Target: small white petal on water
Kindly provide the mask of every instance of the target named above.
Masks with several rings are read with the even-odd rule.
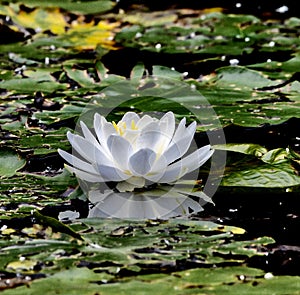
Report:
[[[280,13],[284,13],[288,11],[290,9],[285,5],[282,6],[276,9],[276,12]]]

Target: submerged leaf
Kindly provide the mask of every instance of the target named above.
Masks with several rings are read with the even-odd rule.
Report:
[[[79,234],[74,231],[68,226],[64,224],[56,219],[48,216],[43,215],[38,211],[37,210],[33,212],[33,217],[35,217],[36,218],[38,222],[40,222],[44,225],[52,227],[53,230],[60,232],[65,233],[77,239],[82,240],[84,239]]]

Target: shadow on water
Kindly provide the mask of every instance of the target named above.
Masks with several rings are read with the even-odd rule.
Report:
[[[159,65],[170,67],[174,67],[178,72],[188,72],[188,77],[197,79],[202,75],[209,74],[218,68],[229,65],[229,60],[238,57],[228,54],[225,59],[227,60],[215,59],[216,55],[207,54],[177,53],[167,53],[146,51],[135,48],[124,48],[119,50],[111,51],[104,56],[103,55],[102,61],[110,71],[112,73],[124,76],[129,78],[130,72],[135,65],[140,62],[144,64],[146,69],[151,73],[152,71],[152,66]],[[239,65],[245,65],[258,63],[262,63],[269,59],[281,62],[289,60],[294,52],[291,50],[276,52],[263,52],[254,49],[254,51],[250,54],[243,54],[238,56],[239,61]]]
[[[252,14],[259,17],[268,17],[283,18],[292,16],[296,13],[298,6],[296,2],[291,0],[282,1],[284,0],[264,1],[256,0],[250,1],[244,0],[240,1],[236,0],[230,0],[225,2],[221,0],[206,0],[202,1],[184,0],[179,0],[175,1],[171,0],[162,1],[158,0],[151,1],[143,0],[139,1],[139,6],[135,2],[137,1],[127,0],[120,1],[116,9],[120,8],[126,10],[132,9],[134,3],[135,9],[136,9],[156,11],[159,10],[187,8],[196,9],[206,9],[218,7],[222,7],[226,13],[241,14]],[[278,8],[283,6],[287,6],[288,10],[283,14],[278,12]]]
[[[204,211],[199,213],[195,218],[199,219],[212,220],[221,223],[238,226],[244,228],[249,239],[254,239],[258,236],[270,236],[274,238],[277,243],[269,246],[271,251],[268,256],[254,258],[249,260],[250,265],[263,268],[267,271],[271,271],[280,274],[284,274],[299,275],[300,250],[299,243],[300,214],[299,210],[300,206],[299,193],[275,192],[268,190],[235,193],[234,190],[226,190],[220,191],[213,197],[216,206],[208,204],[204,207]]]

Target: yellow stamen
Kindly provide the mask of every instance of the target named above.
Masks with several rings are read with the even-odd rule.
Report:
[[[126,123],[124,122],[119,122],[117,125],[113,120],[112,122],[113,126],[119,135],[122,135],[120,136],[124,135],[126,128]]]
[[[138,130],[138,129],[133,119],[131,122],[131,129],[134,130]]]
[[[119,128],[117,124],[113,121],[112,122],[113,126],[118,133],[119,133]]]

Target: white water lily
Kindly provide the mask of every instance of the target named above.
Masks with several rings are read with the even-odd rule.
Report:
[[[116,187],[120,192],[129,191],[155,183],[173,183],[187,174],[197,169],[209,159],[213,152],[210,145],[202,147],[187,155],[186,154],[191,144],[196,128],[196,121],[186,127],[186,118],[182,119],[176,128],[174,112],[168,112],[160,119],[145,115],[141,117],[133,112],[127,112],[118,123],[108,121],[97,112],[94,117],[94,133],[81,121],[82,136],[68,132],[67,137],[77,155],[76,156],[61,150],[57,151],[72,166],[66,165],[67,169],[84,181],[96,183],[103,182],[118,182]]]

